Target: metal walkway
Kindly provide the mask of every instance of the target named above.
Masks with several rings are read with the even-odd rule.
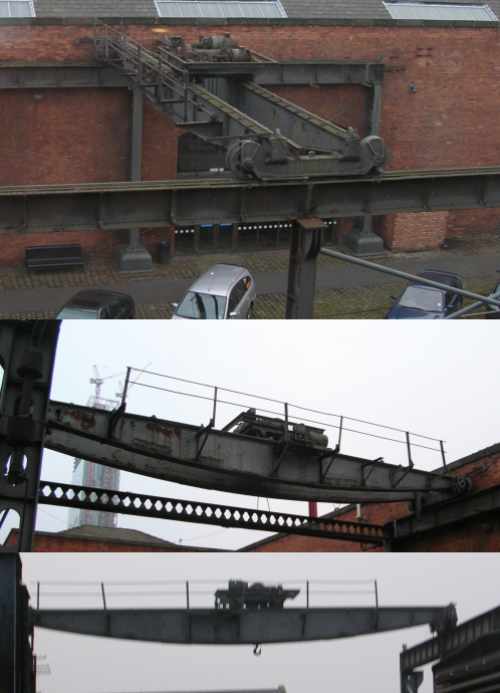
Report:
[[[345,455],[333,449],[327,449],[287,442],[280,444],[270,441],[207,427],[201,427],[156,418],[129,414],[119,410],[110,413],[87,407],[51,401],[48,408],[45,447],[63,453],[126,471],[193,486],[252,495],[297,500],[316,500],[336,503],[390,501],[415,501],[419,504],[442,500],[467,491],[469,487],[467,479],[388,464],[377,459],[366,459]]]

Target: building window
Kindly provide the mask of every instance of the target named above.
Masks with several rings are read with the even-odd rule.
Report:
[[[168,18],[202,18],[225,19],[261,19],[286,18],[287,14],[279,0],[241,0],[237,1],[229,0],[199,0],[195,1],[185,0],[155,0],[158,16]]]
[[[35,16],[34,6],[32,0],[0,0],[0,18],[8,18],[31,17]]]
[[[415,2],[384,2],[385,7],[393,19],[402,20],[468,21],[497,22],[498,18],[488,5],[472,4],[463,4]]]

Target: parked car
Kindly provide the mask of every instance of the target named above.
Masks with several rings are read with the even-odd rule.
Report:
[[[195,281],[180,302],[171,305],[174,310],[173,319],[246,319],[251,317],[256,296],[255,281],[247,269],[238,266],[226,264],[217,264],[212,267]]]
[[[442,319],[462,307],[463,303],[463,297],[450,291],[445,290],[414,282],[407,287],[395,302],[385,317],[391,319]],[[463,282],[459,276],[451,272],[429,269],[422,272],[417,276],[429,279],[458,288],[463,288]]]
[[[134,318],[135,314],[135,305],[133,299],[128,295],[124,293],[101,289],[81,290],[67,302],[60,310],[56,316],[57,319],[123,319]]]

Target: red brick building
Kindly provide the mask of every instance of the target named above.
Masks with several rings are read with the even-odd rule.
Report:
[[[134,529],[118,528],[109,528],[87,525],[57,532],[35,531],[32,551],[37,552],[182,552],[217,551],[215,549],[186,546],[164,540]],[[18,529],[12,529],[5,542],[5,546],[17,546],[18,536]]]
[[[190,42],[202,35],[229,32],[241,44],[279,61],[302,60],[364,61],[384,63],[380,133],[391,155],[386,169],[468,168],[499,165],[500,133],[497,92],[500,51],[498,20],[500,5],[497,0],[483,6],[461,0],[439,3],[360,0],[344,3],[339,0],[267,0],[263,2],[178,2],[145,0],[0,0],[10,18],[0,19],[0,115],[3,126],[0,132],[0,185],[121,181],[129,179],[130,119],[131,90],[125,88],[44,88],[43,83],[33,88],[19,88],[4,78],[8,68],[29,64],[95,64],[93,17],[99,16],[148,48],[160,37],[178,35]],[[446,238],[497,233],[500,215],[497,209],[489,210],[390,215],[376,220],[375,227],[389,249],[410,250],[438,247]],[[276,87],[273,91],[342,126],[353,126],[362,136],[368,132],[369,89],[349,84],[336,86]],[[179,129],[147,101],[144,106],[142,176],[144,180],[173,179],[177,174]],[[21,263],[25,246],[48,242],[80,242],[88,252],[109,253],[124,237],[123,231],[68,231],[56,226],[42,233],[24,234],[14,231],[4,233],[0,264]],[[172,228],[143,233],[147,245],[172,236]],[[203,7],[219,5],[217,20],[203,15]],[[346,221],[341,224],[347,233],[351,225]],[[235,6],[243,19],[234,18]],[[199,18],[185,17],[191,11]]]

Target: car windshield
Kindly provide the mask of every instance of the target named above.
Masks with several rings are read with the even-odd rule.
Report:
[[[99,317],[97,309],[93,309],[75,306],[69,306],[63,308],[56,316],[57,319],[96,319]]]
[[[426,311],[439,312],[443,310],[444,304],[444,293],[437,289],[418,286],[410,286],[403,293],[399,302],[399,306],[406,308],[415,308]]]
[[[224,319],[226,303],[226,297],[217,295],[200,293],[191,291],[187,293],[185,297],[177,309],[176,315],[183,318],[200,319]]]

